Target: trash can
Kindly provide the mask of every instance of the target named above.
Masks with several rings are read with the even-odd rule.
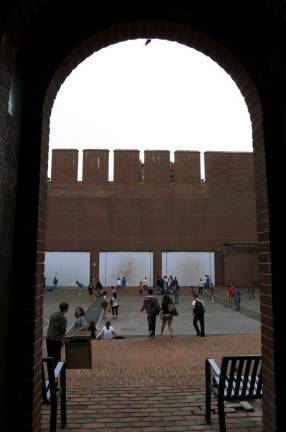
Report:
[[[91,338],[90,333],[82,332],[71,332],[66,335],[65,341],[66,361],[66,368],[71,369],[91,369],[92,364],[91,345]]]

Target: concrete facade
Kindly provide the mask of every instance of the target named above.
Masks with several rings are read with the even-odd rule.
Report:
[[[221,285],[232,281],[241,286],[248,286],[258,277],[256,217],[253,160],[252,153],[206,152],[205,157],[206,180],[202,182],[200,174],[200,152],[184,151],[175,151],[175,163],[170,163],[170,151],[145,151],[145,164],[141,164],[138,150],[116,150],[114,156],[114,181],[108,181],[108,150],[85,150],[83,158],[83,181],[77,181],[78,167],[78,150],[53,150],[51,180],[48,185],[46,251],[91,251],[91,273],[96,275],[99,267],[99,251],[152,251],[154,255],[154,281],[157,274],[161,274],[161,255],[163,251],[216,251],[216,282]]]

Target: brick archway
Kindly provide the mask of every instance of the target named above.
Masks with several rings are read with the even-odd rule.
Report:
[[[76,47],[61,64],[55,73],[49,85],[44,104],[45,115],[43,120],[42,139],[42,146],[48,149],[48,135],[51,110],[58,91],[61,85],[69,75],[78,65],[95,52],[110,45],[122,42],[128,39],[145,38],[155,38],[178,42],[195,49],[210,57],[215,61],[229,74],[240,90],[248,108],[252,123],[253,145],[254,151],[255,171],[260,174],[256,176],[257,221],[259,222],[258,228],[262,226],[267,214],[268,203],[265,199],[266,194],[265,185],[262,179],[265,175],[263,161],[263,150],[264,146],[263,135],[263,117],[260,99],[257,91],[248,73],[236,57],[218,42],[204,34],[185,25],[162,21],[138,21],[114,26],[95,34],[82,44]],[[260,251],[265,253],[264,228],[259,228],[258,233],[258,241],[261,246]],[[262,293],[265,282],[262,277],[261,286]],[[266,385],[264,398],[268,399]],[[265,260],[264,254],[262,258],[261,264]],[[267,355],[264,350],[264,356]]]

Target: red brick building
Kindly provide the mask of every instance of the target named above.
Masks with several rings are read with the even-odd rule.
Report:
[[[241,286],[248,286],[258,278],[256,215],[254,182],[253,157],[252,153],[207,152],[205,156],[205,182],[200,179],[200,152],[184,151],[175,151],[175,162],[171,164],[169,151],[145,151],[145,164],[141,164],[138,150],[115,150],[114,155],[114,181],[108,181],[108,150],[85,150],[83,156],[83,180],[78,182],[78,150],[54,150],[52,160],[52,176],[48,186],[46,251],[89,251],[91,255],[91,273],[95,273],[99,266],[99,251],[153,251],[153,281],[157,274],[162,274],[161,259],[162,251],[215,251],[215,266],[216,284],[227,284],[230,280]]]

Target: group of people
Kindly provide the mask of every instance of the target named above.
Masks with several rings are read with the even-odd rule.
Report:
[[[127,280],[124,275],[122,278],[118,277],[116,281],[116,286],[118,290],[123,289],[124,292],[126,289],[127,284]]]
[[[47,355],[54,358],[55,364],[61,360],[61,351],[67,330],[67,320],[65,316],[69,309],[69,305],[66,301],[59,304],[59,310],[50,315],[46,339]],[[71,331],[77,332],[90,331],[90,333],[92,338],[108,340],[117,337],[115,330],[108,319],[100,331],[96,328],[94,320],[88,324],[84,309],[80,306],[76,306],[74,314],[75,318]]]
[[[234,286],[232,282],[230,282],[226,290],[227,302],[229,306],[234,308],[236,311],[240,311],[241,296],[241,292],[239,287],[238,286]]]
[[[162,299],[161,306],[155,296],[152,288],[149,288],[147,296],[145,297],[140,311],[146,311],[149,337],[151,338],[155,337],[156,325],[156,320],[157,316],[160,316],[161,322],[161,329],[160,333],[162,336],[167,323],[170,336],[173,337],[173,317],[179,314],[172,299],[168,294],[164,294]],[[205,308],[203,300],[199,298],[198,294],[194,294],[192,304],[193,322],[197,335],[203,337],[205,336],[204,318]]]

